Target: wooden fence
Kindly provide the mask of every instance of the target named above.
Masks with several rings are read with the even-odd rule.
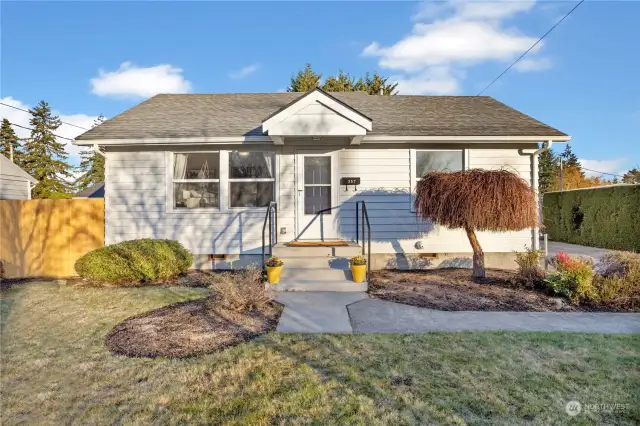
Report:
[[[66,277],[75,275],[74,264],[77,259],[92,249],[104,246],[104,199],[69,199],[67,200],[0,200],[0,259],[3,264],[6,278],[37,277]]]

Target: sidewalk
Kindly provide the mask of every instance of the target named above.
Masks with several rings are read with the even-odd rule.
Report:
[[[285,305],[276,332],[319,333],[418,333],[433,331],[462,331],[466,330],[501,331],[553,331],[603,333],[611,334],[616,333],[640,333],[640,313],[626,313],[548,312],[496,312],[442,311],[433,310],[369,298],[365,292],[281,292],[275,300]]]
[[[575,312],[499,312],[439,311],[374,299],[368,299],[349,305],[348,309],[355,332],[368,333],[410,333],[434,331],[462,331],[466,330],[501,331],[554,331],[600,333],[640,333],[640,313],[611,313],[603,312],[597,313]]]

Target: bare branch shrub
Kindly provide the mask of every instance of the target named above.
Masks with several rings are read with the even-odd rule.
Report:
[[[208,285],[214,290],[219,301],[228,308],[237,311],[244,312],[256,310],[260,307],[270,302],[273,298],[272,291],[267,289],[263,280],[262,273],[260,269],[253,267],[248,268],[211,274],[208,280]]]

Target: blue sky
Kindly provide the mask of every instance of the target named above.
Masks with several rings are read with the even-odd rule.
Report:
[[[2,36],[0,95],[4,102],[28,108],[44,98],[65,120],[87,127],[100,112],[110,118],[157,92],[266,92],[284,90],[292,74],[308,63],[327,76],[340,68],[354,75],[376,70],[397,80],[403,93],[475,95],[573,6],[575,2],[526,1],[498,3],[466,2],[425,3],[409,2],[289,2],[229,3],[207,2],[0,2]],[[632,52],[640,38],[640,2],[586,1],[517,67],[504,76],[485,93],[573,136],[572,147],[588,168],[618,173],[640,164],[640,82],[637,77],[640,67],[640,56]],[[17,123],[26,123],[27,117],[19,111],[0,108],[2,115]],[[72,138],[81,131],[65,125],[58,133]]]

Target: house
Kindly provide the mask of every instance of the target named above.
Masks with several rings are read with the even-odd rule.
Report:
[[[0,200],[30,200],[32,187],[36,185],[39,182],[31,176],[3,155],[0,155]]]
[[[362,216],[356,213],[356,202],[364,200],[371,229],[372,268],[469,265],[472,251],[465,233],[420,221],[414,212],[412,190],[422,175],[429,170],[492,169],[507,167],[537,188],[537,161],[538,143],[566,142],[571,137],[489,97],[371,95],[361,92],[329,93],[316,89],[306,93],[180,94],[161,94],[147,100],[77,137],[74,144],[98,147],[106,154],[105,187],[105,236],[107,244],[141,237],[177,239],[197,256],[196,266],[235,267],[261,260],[263,227],[269,202],[277,202],[277,222],[272,239],[279,241],[274,253],[296,257],[281,244],[292,241],[362,241]],[[538,245],[538,229],[515,232],[478,234],[487,258],[487,267],[511,262],[512,251]],[[338,247],[327,253],[320,250],[313,256],[339,256]]]
[[[104,198],[104,181],[103,181],[81,191],[74,195],[73,199],[96,198]]]

